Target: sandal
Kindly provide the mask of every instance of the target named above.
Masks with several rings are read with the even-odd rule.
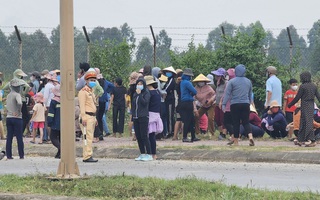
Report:
[[[30,141],[30,143],[35,144],[35,141]]]
[[[249,146],[255,146],[255,144],[253,139],[249,139]]]
[[[234,141],[233,140],[229,142],[226,144],[230,146],[233,145],[234,143]]]

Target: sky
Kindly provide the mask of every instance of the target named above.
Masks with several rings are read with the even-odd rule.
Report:
[[[148,36],[151,40],[149,25],[152,25],[156,34],[164,28],[173,40],[173,44],[179,46],[185,46],[190,40],[192,34],[194,34],[195,40],[204,44],[210,30],[218,26],[223,22],[227,22],[238,26],[242,24],[246,26],[259,20],[265,28],[272,31],[276,37],[280,30],[292,25],[298,29],[298,33],[306,38],[308,30],[312,27],[313,23],[320,19],[320,0],[295,1],[289,0],[182,0],[74,0],[74,25],[81,30],[81,26],[86,26],[88,31],[97,26],[110,27],[119,27],[126,21],[136,34],[137,42],[144,36]],[[39,28],[49,35],[50,31],[59,24],[59,0],[0,0],[0,29],[7,34],[14,31],[13,26],[17,25],[22,32],[30,33]]]

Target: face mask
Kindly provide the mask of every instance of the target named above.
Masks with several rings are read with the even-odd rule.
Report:
[[[136,89],[138,89],[142,91],[144,88],[144,86],[142,85],[136,85]]]
[[[96,82],[94,81],[90,81],[88,84],[89,87],[92,88],[96,86]]]
[[[314,114],[315,116],[318,112],[318,110],[314,110]]]
[[[298,89],[298,86],[291,86],[291,89],[295,91]]]
[[[206,84],[204,82],[200,82],[197,84],[199,87],[202,87]]]
[[[160,84],[162,89],[163,87],[164,89],[164,87],[166,83],[167,82],[161,82]]]
[[[172,72],[166,72],[166,74],[165,74],[168,78],[172,77]]]

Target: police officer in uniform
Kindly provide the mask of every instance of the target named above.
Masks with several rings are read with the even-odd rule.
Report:
[[[95,95],[92,88],[95,87],[97,74],[94,70],[90,70],[85,73],[84,78],[86,82],[86,85],[80,90],[78,95],[80,108],[80,126],[83,133],[84,140],[83,149],[83,162],[97,162],[98,160],[93,159],[92,154],[93,152],[92,148],[92,144],[94,133],[95,126],[97,125],[96,116],[96,100]]]

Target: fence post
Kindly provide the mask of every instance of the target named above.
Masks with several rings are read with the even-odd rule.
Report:
[[[89,64],[90,56],[90,38],[89,37],[85,26],[82,27],[86,38],[87,44],[87,61]]]
[[[152,34],[154,43],[153,47],[154,53],[154,67],[156,67],[156,40],[152,26],[153,25],[150,25],[150,29]]]
[[[19,41],[19,66],[21,70],[22,68],[22,42],[21,38],[17,25],[14,26],[17,37]]]
[[[225,37],[225,31],[223,26],[221,26],[222,36]]]
[[[292,78],[292,65],[291,67],[292,63],[292,59],[293,55],[292,56],[293,52],[292,53],[293,49],[293,45],[291,36],[289,27],[287,27],[287,33],[289,38],[289,42],[290,46],[289,45],[290,51],[290,64],[289,62],[290,70],[290,78]]]

